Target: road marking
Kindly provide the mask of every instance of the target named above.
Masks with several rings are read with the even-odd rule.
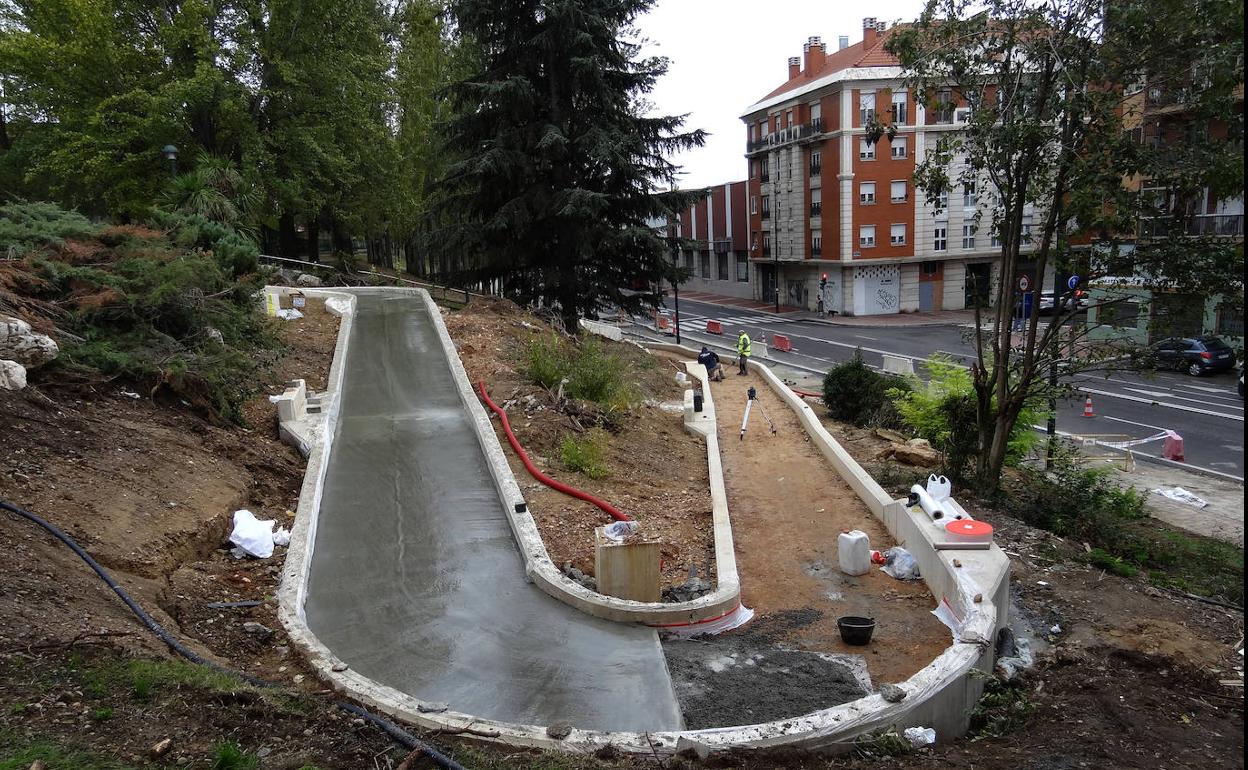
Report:
[[[1148,428],[1160,431],[1171,430],[1171,429],[1159,426],[1141,423],[1106,415],[1101,416],[1105,419]]]
[[[1085,393],[1131,401],[1200,414],[1244,422],[1244,415],[1233,415],[1184,405],[1158,401],[1152,399],[1104,390],[1081,387],[1080,390]]]
[[[873,341],[879,341],[878,338],[871,337],[863,335],[852,335],[854,336],[861,339],[865,339]]]
[[[1125,387],[1122,389],[1151,396],[1158,398],[1167,397],[1183,401],[1188,401],[1207,405],[1211,405],[1208,398],[1198,399],[1177,395],[1171,392],[1166,392],[1152,391],[1129,387]],[[1215,406],[1243,411],[1243,407],[1233,404],[1222,404],[1220,403]]]
[[[1118,449],[1113,447],[1104,447],[1112,451],[1124,453],[1129,452],[1138,457],[1147,457],[1149,462],[1170,466],[1181,469],[1206,473],[1213,476],[1243,483],[1244,477],[1206,467],[1198,466],[1187,463],[1170,460],[1148,452],[1135,449],[1127,450]],[[1081,436],[1060,429],[1056,431],[1057,435],[1068,438],[1081,438]],[[1033,429],[1041,433],[1047,433],[1047,426],[1032,424]],[[1227,463],[1213,463],[1216,464],[1227,465]]]

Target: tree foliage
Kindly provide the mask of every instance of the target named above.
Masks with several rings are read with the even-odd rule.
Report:
[[[991,289],[997,303],[986,318],[976,317],[976,360],[971,371],[977,414],[977,480],[984,489],[996,490],[1015,424],[1027,403],[1046,387],[1045,376],[1073,307],[1058,307],[1054,322],[1043,324],[1035,313],[1018,333],[1012,329],[1020,275],[1070,270],[1073,265],[1072,243],[1098,241],[1104,254],[1121,255],[1120,243],[1133,238],[1144,200],[1129,181],[1144,175],[1229,190],[1242,188],[1242,151],[1226,147],[1226,138],[1193,130],[1190,147],[1178,155],[1147,145],[1124,129],[1129,115],[1124,86],[1139,80],[1184,85],[1187,101],[1197,106],[1192,125],[1216,115],[1235,121],[1233,89],[1242,82],[1242,5],[1226,0],[1127,0],[1109,4],[1098,0],[930,0],[917,23],[899,28],[886,45],[900,59],[907,82],[931,109],[950,109],[940,99],[964,100],[970,114],[963,131],[947,133],[916,168],[916,184],[933,204],[952,190],[971,185],[988,205],[988,215],[975,223],[1001,243],[1001,261]],[[1238,265],[1223,251],[1202,250],[1190,240],[1174,238],[1168,246],[1137,256],[1152,263],[1141,274],[1151,283],[1206,293],[1242,286],[1242,256]],[[1192,53],[1207,50],[1217,76],[1193,77]],[[1242,94],[1237,121],[1229,135],[1242,138]],[[1036,224],[1029,229],[1023,220],[1034,212]]]
[[[703,131],[681,132],[683,117],[645,115],[644,99],[668,65],[662,58],[641,58],[633,20],[652,5],[652,0],[460,0],[452,4],[457,30],[475,43],[481,58],[477,70],[451,87],[456,113],[448,125],[448,145],[459,158],[446,173],[447,196],[439,208],[447,220],[440,243],[447,252],[470,257],[470,275],[481,280],[501,280],[507,292],[521,301],[557,306],[567,331],[575,333],[578,318],[612,304],[629,309],[657,300],[651,293],[664,269],[666,243],[654,226],[688,200],[686,195],[660,192],[674,177],[675,168],[665,157],[673,151],[702,145]]]

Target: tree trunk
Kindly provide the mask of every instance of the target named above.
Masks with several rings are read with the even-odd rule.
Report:
[[[320,224],[318,219],[314,218],[307,223],[307,228],[305,246],[306,260],[313,262],[319,262],[319,238]]]
[[[286,212],[279,217],[278,244],[279,256],[287,258],[298,258],[300,254],[300,245],[293,214]]]
[[[348,254],[352,254],[353,250],[350,234],[347,233],[340,220],[334,217],[330,217],[331,226],[330,227],[332,247],[334,252],[340,252]]]

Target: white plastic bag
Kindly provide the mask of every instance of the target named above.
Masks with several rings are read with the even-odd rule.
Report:
[[[933,728],[912,727],[904,730],[903,735],[911,744],[914,748],[920,748],[934,744],[936,739],[936,734]]]
[[[917,561],[913,555],[905,549],[900,547],[894,547],[885,551],[883,555],[885,563],[880,569],[887,574],[899,580],[916,580],[920,578],[920,573]]]
[[[291,532],[284,527],[278,527],[273,534],[273,542],[275,546],[288,546],[290,542]]]
[[[617,521],[603,527],[605,535],[612,540],[617,541],[621,541],[638,530],[640,525],[635,521]]]
[[[866,534],[858,530],[843,532],[838,537],[838,558],[841,571],[846,574],[854,576],[866,574],[870,568],[871,561],[869,540]]]
[[[257,520],[252,512],[244,508],[235,512],[233,516],[233,529],[229,538],[230,542],[236,545],[246,553],[258,558],[267,558],[272,555],[274,546],[273,520]]]

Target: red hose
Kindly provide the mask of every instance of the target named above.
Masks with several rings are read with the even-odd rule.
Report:
[[[540,471],[532,462],[514,435],[504,410],[492,401],[488,395],[484,380],[480,380],[478,386],[481,397],[489,408],[498,415],[508,441],[520,458],[525,467],[532,476],[542,483],[560,492],[592,504],[619,521],[632,521],[631,517],[623,513],[610,504],[592,495],[551,478]]]
[[[804,397],[815,398],[822,398],[822,394],[806,391],[799,389],[795,387],[791,386],[791,390],[800,396]]]

